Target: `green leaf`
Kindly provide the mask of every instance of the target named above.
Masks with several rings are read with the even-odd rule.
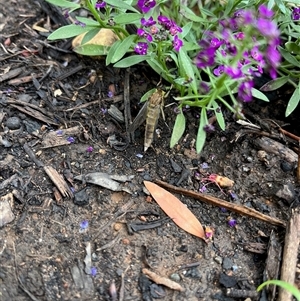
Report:
[[[170,142],[170,148],[172,148],[177,144],[179,140],[182,136],[185,130],[186,124],[185,116],[184,115],[182,111],[176,117],[176,119],[174,125]]]
[[[142,16],[138,13],[127,13],[125,14],[120,14],[113,18],[114,22],[117,24],[128,24],[135,23],[135,22],[140,20]]]
[[[113,64],[120,60],[129,50],[132,45],[134,40],[136,37],[135,35],[131,35],[127,37],[121,42],[121,44],[115,49],[115,53],[111,59],[111,63],[113,63]]]
[[[95,36],[96,36],[101,29],[99,28],[95,28],[91,30],[85,34],[81,42],[81,45],[85,44],[89,41]]]
[[[234,5],[234,1],[230,0],[228,1],[227,2],[225,8],[225,10],[224,15],[227,16],[231,13],[232,10]]]
[[[298,86],[295,90],[288,103],[285,114],[285,117],[289,116],[295,109],[298,105],[300,100],[300,87]]]
[[[286,43],[285,44],[285,48],[292,54],[294,54],[299,55],[300,53],[300,46],[294,42],[288,42]]]
[[[204,130],[204,126],[208,124],[207,116],[205,108],[202,108],[201,113],[200,122],[197,135],[196,144],[196,152],[199,153],[201,152],[204,146],[206,139],[206,131]]]
[[[150,56],[148,55],[132,55],[132,56],[125,58],[113,65],[114,67],[119,68],[126,68],[137,64],[150,58]]]
[[[122,42],[123,41],[119,40],[117,41],[111,46],[106,58],[106,65],[109,66],[107,65],[111,64],[112,57],[113,57],[116,51],[116,50]]]
[[[202,18],[198,16],[190,9],[186,6],[182,6],[180,12],[183,16],[189,20],[199,23],[200,23],[204,20]]]
[[[151,57],[150,59],[147,59],[147,62],[150,67],[158,74],[167,81],[169,82],[169,80],[164,69],[163,68],[156,60]]]
[[[77,20],[85,24],[87,25],[85,26],[96,26],[96,27],[98,26],[99,28],[99,23],[96,21],[92,19],[84,17],[78,17],[80,16],[76,17]]]
[[[179,70],[181,77],[191,78],[191,83],[190,85],[192,89],[195,94],[197,93],[197,84],[193,68],[194,65],[191,59],[187,54],[184,48],[181,48],[178,55],[179,61]]]
[[[217,120],[220,127],[224,132],[225,129],[225,122],[223,114],[220,107],[216,101],[214,101],[212,105],[212,106],[214,109]]]
[[[254,88],[251,89],[252,95],[252,96],[256,98],[264,101],[269,102],[269,100],[266,95],[261,92],[258,90]]]
[[[279,47],[279,50],[284,59],[295,66],[300,68],[300,64],[298,60],[286,50],[281,47]]]
[[[257,291],[259,291],[263,289],[266,286],[271,284],[272,285],[276,285],[281,287],[285,289],[291,293],[298,301],[300,301],[300,291],[292,284],[288,283],[284,281],[278,280],[268,280],[270,281],[266,281],[260,285],[257,289]]]
[[[275,2],[278,7],[285,16],[288,12],[287,12],[285,4],[281,1],[283,0],[275,0]]]
[[[157,90],[157,88],[154,88],[148,91],[141,97],[140,101],[141,103],[147,101],[150,97],[150,96],[156,92]]]
[[[138,13],[140,12],[134,8],[130,5],[123,1],[117,0],[106,0],[105,2],[110,5],[115,6],[113,7],[118,8],[131,11]]]
[[[81,5],[74,2],[63,0],[46,0],[46,2],[50,3],[56,6],[67,8],[72,8],[73,10],[78,9],[82,6]]]
[[[260,91],[268,92],[269,91],[273,91],[280,88],[281,87],[288,82],[289,78],[289,76],[284,76],[270,81],[263,85],[260,89]]]
[[[60,28],[59,28],[51,34],[48,36],[48,40],[52,40],[63,39],[74,37],[91,30],[96,28],[88,26],[82,27],[80,25],[70,24],[72,25],[67,25]]]
[[[193,22],[189,22],[183,26],[182,29],[181,37],[184,38],[190,31],[193,25]]]
[[[81,45],[74,48],[73,51],[79,54],[89,56],[102,56],[107,55],[111,47],[107,46],[100,45],[94,44],[84,44],[86,45]]]

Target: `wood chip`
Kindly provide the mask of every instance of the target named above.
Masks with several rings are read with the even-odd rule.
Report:
[[[161,276],[149,270],[150,269],[143,268],[142,270],[143,274],[144,274],[154,282],[165,286],[171,289],[181,291],[181,292],[184,291],[184,288],[178,283],[168,278],[164,277]]]

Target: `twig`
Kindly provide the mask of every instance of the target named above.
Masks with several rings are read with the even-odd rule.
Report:
[[[276,218],[270,217],[259,212],[251,208],[236,204],[228,202],[218,198],[211,196],[202,194],[189,190],[174,186],[160,180],[153,181],[157,184],[174,192],[192,197],[200,200],[211,205],[217,206],[223,208],[236,212],[242,215],[249,216],[269,223],[278,226],[285,227],[286,223],[283,221]]]
[[[131,133],[131,134],[128,132],[129,124],[131,121],[130,101],[130,69],[129,69],[125,71],[124,90],[124,110],[125,124],[127,133],[127,137],[130,143],[131,142],[132,142],[134,138],[134,133]]]
[[[298,152],[298,156],[297,171],[297,180],[300,185],[300,141],[299,139]]]
[[[71,111],[83,109],[91,105],[98,104],[99,102],[99,100],[95,100],[97,101],[92,101],[81,105],[75,106],[71,108],[65,110],[65,112],[69,112]],[[123,100],[123,95],[118,95],[112,98],[107,98],[101,99],[101,101],[106,102],[111,102],[116,103]]]
[[[299,209],[297,208],[293,210],[286,230],[285,241],[281,271],[281,280],[289,283],[293,285],[295,280],[296,265],[297,263],[298,248],[300,241],[300,216]],[[279,288],[279,292],[278,301],[290,301],[293,299],[291,293],[287,290]]]
[[[128,265],[124,272],[122,273],[121,278],[121,284],[119,292],[119,301],[123,301],[124,300],[125,292],[125,286],[124,281],[125,275],[128,270],[130,266]]]

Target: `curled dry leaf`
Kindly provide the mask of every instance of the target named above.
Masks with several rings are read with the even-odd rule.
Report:
[[[150,278],[151,280],[157,284],[160,284],[170,288],[171,289],[180,291],[184,291],[184,289],[180,284],[165,277],[163,277],[153,272],[146,268],[143,268],[142,270],[143,274],[144,274]]]
[[[234,183],[235,182],[226,177],[217,175],[216,180],[216,181],[219,185],[219,186],[224,188],[227,187],[233,187]]]
[[[144,184],[155,200],[166,214],[181,228],[189,233],[194,235],[205,240],[205,233],[203,228],[200,222],[195,216],[180,200],[170,193],[164,189],[157,185],[153,183],[148,181],[144,181]]]

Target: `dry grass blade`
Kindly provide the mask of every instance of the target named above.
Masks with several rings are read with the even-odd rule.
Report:
[[[153,183],[148,181],[144,181],[144,184],[151,194],[156,201],[165,213],[181,228],[189,233],[194,235],[205,240],[205,233],[203,228],[200,222],[190,210],[178,199],[173,195],[164,189],[157,185]]]

